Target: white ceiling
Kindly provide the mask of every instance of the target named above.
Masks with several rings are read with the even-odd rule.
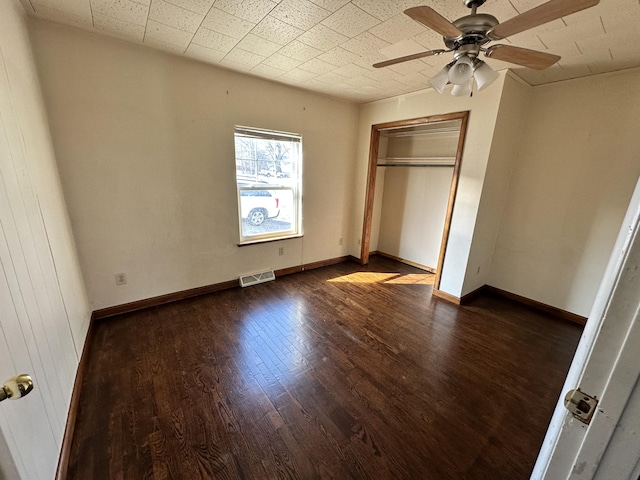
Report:
[[[413,52],[410,45],[426,49],[443,48],[442,38],[438,34],[415,22],[402,13],[408,7],[428,4],[451,21],[471,12],[459,0],[20,0],[30,15],[47,20],[63,23],[157,48],[235,70],[358,102],[366,102],[423,89],[428,86],[427,81],[450,60],[449,54],[412,61],[381,69],[370,67],[375,62]],[[601,0],[600,5],[514,36],[500,42],[562,55],[559,63],[544,71],[533,71],[495,60],[487,60],[494,69],[512,68],[521,78],[534,85],[640,66],[640,0]],[[488,0],[478,11],[492,14],[501,22],[541,4],[545,0]]]

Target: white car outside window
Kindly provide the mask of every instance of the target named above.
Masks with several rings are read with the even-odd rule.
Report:
[[[241,189],[240,194],[241,216],[243,220],[248,220],[250,224],[256,226],[260,225],[268,218],[276,218],[280,213],[279,203],[280,203],[277,191],[252,189],[250,190]]]

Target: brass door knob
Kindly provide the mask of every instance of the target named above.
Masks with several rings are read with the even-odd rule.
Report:
[[[7,399],[15,400],[23,397],[32,391],[34,386],[33,382],[30,376],[26,374],[21,374],[9,379],[0,389],[0,401]]]

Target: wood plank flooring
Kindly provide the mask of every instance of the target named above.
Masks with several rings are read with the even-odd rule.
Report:
[[[88,373],[83,386],[68,478],[77,480],[112,479],[528,479],[581,332],[580,326],[545,316],[504,299],[482,297],[461,308],[430,295],[433,275],[375,255],[367,268],[350,262],[278,278],[275,282],[224,291],[98,322],[89,359]]]

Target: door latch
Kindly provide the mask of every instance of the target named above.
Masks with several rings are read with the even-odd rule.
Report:
[[[577,419],[586,424],[589,424],[598,403],[597,398],[584,393],[579,389],[571,390],[566,394],[564,401],[565,406],[573,415]]]
[[[21,374],[9,379],[4,385],[0,387],[0,401],[7,399],[15,400],[23,397],[32,391],[34,385],[30,376],[26,374]]]

